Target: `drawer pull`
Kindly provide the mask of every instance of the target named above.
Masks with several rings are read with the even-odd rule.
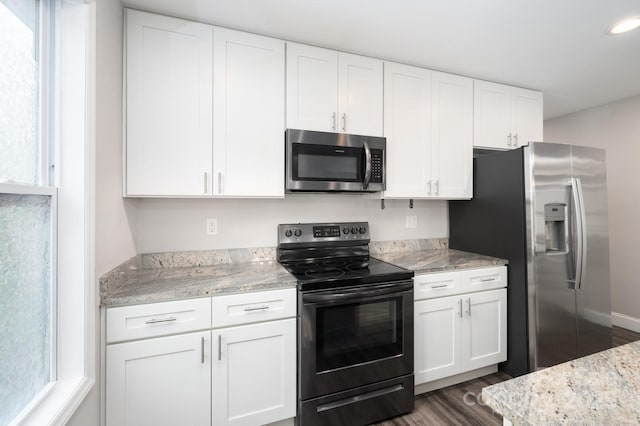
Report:
[[[175,317],[168,317],[170,318],[160,319],[152,319],[145,322],[145,324],[154,324],[159,323],[172,322],[177,320],[177,318]]]
[[[485,278],[483,279],[479,280],[482,282],[489,282],[497,280],[494,278]]]
[[[448,287],[448,284],[446,283],[442,284],[434,285],[431,285],[431,288],[435,289]]]
[[[254,311],[267,310],[270,308],[268,305],[262,305],[264,306],[254,307],[249,307],[244,309],[245,312],[250,312]]]

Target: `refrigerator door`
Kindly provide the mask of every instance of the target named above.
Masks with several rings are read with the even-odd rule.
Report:
[[[573,177],[579,188],[582,216],[584,220],[582,228],[585,232],[582,238],[584,256],[580,280],[577,284],[576,292],[577,310],[577,356],[585,356],[611,347],[611,317],[609,251],[606,181],[605,152],[599,149],[572,145],[572,161]]]
[[[575,271],[572,267],[575,263],[575,235],[572,231],[573,215],[571,176],[571,146],[546,143],[531,143],[525,150],[525,170],[529,170],[525,180],[525,189],[527,200],[528,266],[529,328],[530,366],[532,370],[553,365],[576,358],[577,334],[575,284]]]

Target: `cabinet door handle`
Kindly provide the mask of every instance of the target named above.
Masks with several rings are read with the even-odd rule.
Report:
[[[332,130],[336,131],[336,112],[333,112],[331,116],[331,126]]]
[[[490,282],[495,281],[495,278],[485,278],[483,279],[479,280],[482,282]]]
[[[512,147],[510,146],[512,146],[512,135],[510,132],[508,135],[508,146]]]
[[[512,146],[517,147],[518,145],[518,135],[516,132],[514,135],[514,145]]]
[[[204,172],[204,193],[207,194],[208,188],[208,173],[206,172]]]
[[[469,297],[467,300],[467,312],[468,316],[471,316],[471,300]]]
[[[253,307],[249,307],[244,309],[245,312],[250,312],[254,311],[267,310],[270,308],[268,305],[262,305],[264,306]]]
[[[439,195],[439,181],[438,179],[435,183],[435,195]]]
[[[202,337],[201,340],[201,364],[204,364],[205,362],[205,337]]]
[[[430,179],[427,184],[428,186],[428,190],[427,195],[431,195],[432,183],[432,182]]]
[[[463,317],[462,306],[462,299],[459,299],[458,302],[458,309],[459,307],[458,314],[461,319]]]
[[[222,337],[220,333],[218,336],[218,359],[220,362],[221,358],[221,341]]]
[[[222,194],[222,174],[220,171],[218,174],[218,194]]]
[[[431,285],[431,288],[434,289],[444,288],[448,286],[449,285],[445,283],[443,284]]]
[[[168,317],[170,318],[160,319],[152,319],[145,322],[145,324],[152,324],[170,322],[177,321],[177,318],[175,317]]]
[[[343,123],[342,128],[343,131],[346,131],[346,113],[343,113],[342,115],[342,119]]]

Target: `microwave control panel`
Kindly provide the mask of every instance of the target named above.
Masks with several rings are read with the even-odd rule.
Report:
[[[372,169],[371,182],[379,183],[383,182],[383,157],[382,150],[372,149],[371,152],[371,165]]]

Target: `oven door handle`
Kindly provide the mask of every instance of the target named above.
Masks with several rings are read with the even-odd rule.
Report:
[[[354,290],[349,290],[325,292],[312,294],[303,294],[303,302],[309,302],[313,303],[324,302],[340,302],[344,300],[356,299],[360,299],[398,293],[413,289],[413,283],[409,282],[408,283],[396,284],[388,284],[367,289],[360,287]]]

